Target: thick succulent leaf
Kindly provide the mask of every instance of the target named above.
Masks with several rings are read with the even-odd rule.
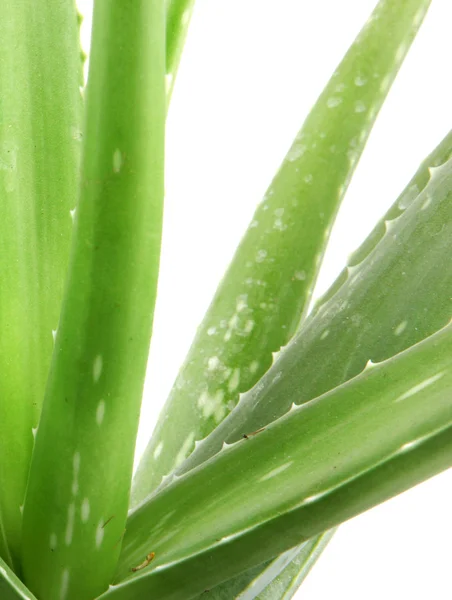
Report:
[[[168,104],[170,101],[171,97],[185,42],[195,2],[195,0],[166,0],[166,85]]]
[[[136,473],[132,493],[132,506],[136,505],[161,482],[162,477],[173,471],[195,447],[195,441],[203,439],[222,421],[238,401],[239,393],[250,389],[271,365],[272,353],[288,342],[306,309],[332,222],[375,118],[401,62],[429,5],[429,0],[382,0],[331,79],[305,123],[270,187],[239,247],[197,334]]]
[[[137,427],[150,338],[157,281],[162,220],[164,131],[166,108],[164,79],[165,57],[163,0],[137,0],[132,3],[101,1],[95,3],[79,203],[77,209],[69,276],[42,415],[37,434],[24,509],[23,538],[23,563],[24,581],[39,598],[66,600],[89,600],[106,589],[114,571],[126,518]]]
[[[295,557],[281,573],[271,581],[271,583],[257,596],[258,600],[290,600],[297,591],[329,542],[334,534],[335,530],[331,530],[313,538],[302,545],[301,549]],[[251,595],[241,598],[241,600],[251,600],[255,597]]]
[[[317,535],[452,465],[452,324],[424,341],[388,360],[368,368],[354,379],[310,402],[296,406],[303,386],[285,388],[284,395],[294,403],[290,412],[259,433],[229,446],[207,462],[176,480],[137,509],[129,520],[116,578],[117,584],[101,597],[119,600],[155,595],[160,600],[187,600],[213,585]],[[152,563],[136,572],[130,572],[151,552],[156,554]],[[298,353],[298,347],[293,344],[287,352]]]
[[[4,561],[0,557],[0,598],[3,600],[36,600],[35,596],[28,589]]]
[[[296,554],[296,550],[291,549],[275,559],[267,561],[259,565],[247,570],[230,580],[224,583],[209,589],[205,589],[199,596],[199,600],[229,600],[239,598],[241,594],[251,586],[255,585],[259,586],[259,591],[269,583],[283,570]]]
[[[248,570],[234,578],[203,592],[199,597],[199,600],[230,600],[234,598],[238,600],[252,600],[256,598],[260,600],[287,600],[292,597],[307,575],[319,556],[321,552],[333,535],[334,529],[285,552],[276,558],[263,564]]]
[[[77,19],[74,3],[70,1],[3,0],[0,4],[0,81],[1,91],[0,132],[0,212],[1,230],[0,263],[0,516],[0,554],[7,563],[17,569],[20,539],[21,513],[33,443],[32,428],[37,427],[53,345],[52,331],[57,328],[69,252],[72,223],[70,211],[75,207],[81,133],[81,98],[79,90],[81,68],[77,38]]]
[[[298,546],[283,553],[267,564],[264,563],[264,568],[261,567],[255,576],[233,597],[237,600],[250,600],[256,598],[260,592],[266,588],[296,557],[299,551]],[[223,585],[213,589],[212,591],[206,594],[206,598],[211,598],[223,597],[225,600],[232,597],[230,589],[230,585]],[[225,588],[222,596],[215,595],[216,590],[221,587]]]
[[[379,362],[425,338],[446,324],[452,313],[452,266],[443,260],[452,250],[452,160],[452,134],[449,134],[423,165],[394,205],[360,248],[351,258],[350,263],[286,349],[281,352],[268,372],[250,392],[242,396],[239,405],[207,439],[202,442],[177,472],[181,474],[199,464],[220,450],[224,441],[231,442],[264,426],[291,408],[286,389],[303,389],[296,402],[305,402],[333,388],[361,372],[369,361]],[[297,351],[288,351],[294,345]]]

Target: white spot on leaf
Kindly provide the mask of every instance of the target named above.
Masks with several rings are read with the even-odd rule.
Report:
[[[307,148],[306,145],[296,142],[291,148],[289,152],[286,157],[289,162],[294,162],[303,156]]]
[[[235,391],[238,387],[240,382],[240,370],[241,369],[238,368],[234,369],[234,370],[228,385],[228,389],[231,393]]]
[[[96,423],[100,426],[102,423],[104,419],[105,413],[105,409],[106,407],[105,402],[102,398],[98,404],[96,411]]]
[[[249,366],[249,369],[251,373],[255,373],[258,369],[259,365],[258,361],[255,360],[251,362]]]
[[[121,152],[118,148],[114,151],[113,158],[113,169],[114,173],[119,173],[121,170],[123,163],[123,157]]]
[[[366,108],[365,104],[361,101],[357,101],[355,104],[355,113],[361,113],[365,112]]]
[[[306,272],[304,271],[297,271],[294,273],[294,277],[296,280],[303,281],[306,279]]]
[[[240,312],[246,309],[248,306],[247,300],[248,298],[247,294],[242,294],[237,297],[236,302],[236,308],[237,312]]]
[[[445,375],[445,372],[441,372],[429,378],[428,378],[416,385],[411,388],[396,399],[395,402],[398,402],[406,399],[420,392],[426,388],[430,386],[440,379]]]
[[[157,445],[154,451],[153,455],[154,459],[156,459],[157,460],[161,454],[161,453],[163,449],[163,445],[164,445],[162,441],[160,441]]]
[[[360,75],[359,75],[355,77],[354,82],[356,86],[360,87],[364,86],[367,82],[367,79],[364,77]]]
[[[406,320],[404,321],[402,321],[394,330],[394,334],[397,336],[401,335],[405,330],[408,324]]]
[[[267,256],[267,251],[263,249],[259,250],[258,250],[256,254],[256,262],[259,263],[263,262]]]
[[[65,600],[67,596],[69,588],[69,579],[70,575],[68,567],[62,570],[62,572],[60,592],[60,600]]]
[[[99,380],[101,376],[103,368],[103,360],[101,355],[100,354],[95,357],[93,364],[93,379],[96,384]]]
[[[68,508],[68,517],[66,529],[65,534],[65,543],[67,546],[71,545],[73,537],[74,524],[75,516],[75,504],[71,503]]]
[[[98,524],[96,529],[95,540],[96,544],[96,548],[99,549],[102,543],[104,536],[104,520],[102,519]]]
[[[259,479],[259,482],[263,482],[275,477],[288,469],[293,463],[293,461],[291,461],[274,469]]]
[[[218,369],[221,364],[221,363],[220,359],[216,356],[215,356],[208,358],[208,370],[211,371]]]
[[[89,500],[88,498],[84,498],[81,507],[81,519],[83,523],[85,523],[89,520],[90,510],[90,505]]]
[[[247,334],[251,333],[254,327],[255,323],[253,320],[250,319],[246,321],[244,328],[244,332]]]
[[[342,102],[342,98],[335,96],[331,96],[327,101],[327,107],[330,108],[334,108],[341,104]]]
[[[81,458],[80,454],[79,452],[75,452],[73,456],[73,466],[74,474],[78,474],[80,468]]]

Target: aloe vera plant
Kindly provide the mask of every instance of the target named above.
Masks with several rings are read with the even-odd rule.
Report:
[[[340,523],[452,466],[451,388],[452,380],[451,270],[444,260],[452,249],[452,134],[447,135],[426,159],[327,293],[308,309],[335,217],[382,104],[430,5],[430,0],[381,0],[327,84],[285,156],[229,265],[183,364],[133,480],[133,460],[156,297],[163,222],[165,128],[170,101],[194,4],[193,0],[137,0],[131,3],[95,0],[87,90],[81,95],[83,57],[78,40],[79,19],[73,0],[6,1],[0,6],[1,52],[0,190],[3,221],[0,366],[0,594],[2,599],[55,600],[188,600],[192,598],[282,600],[292,598]]]

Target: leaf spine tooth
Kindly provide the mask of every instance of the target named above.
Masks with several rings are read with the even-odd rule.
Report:
[[[374,362],[370,359],[369,359],[366,364],[364,368],[364,371],[368,370],[376,366],[377,364],[378,363]]]
[[[238,401],[236,407],[243,401],[246,396],[247,395],[243,392],[240,392],[238,396]]]
[[[173,473],[169,473],[169,474],[162,476],[161,484],[159,485],[165,485],[169,484],[173,481],[174,475]]]
[[[199,440],[195,440],[194,445],[194,450],[196,450],[203,444],[204,440],[205,439],[201,439]]]

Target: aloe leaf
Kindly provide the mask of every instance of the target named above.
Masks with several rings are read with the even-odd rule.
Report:
[[[72,224],[70,213],[76,203],[76,183],[81,135],[80,61],[75,8],[72,1],[3,0],[0,6],[0,84],[2,89],[0,119],[0,216],[2,226],[0,261],[0,517],[0,554],[7,563],[17,569],[20,539],[21,513],[33,443],[32,429],[37,427],[53,345],[52,330],[57,329],[65,273],[68,259]]]
[[[295,557],[278,576],[273,579],[269,585],[265,587],[261,593],[257,596],[258,600],[290,600],[297,591],[329,542],[334,534],[335,530],[330,530],[304,543]],[[240,600],[252,600],[253,595],[240,597]]]
[[[450,230],[444,230],[440,239],[431,247],[431,229],[427,228],[417,239],[418,255],[424,255],[424,261],[429,259],[424,254],[428,246],[432,252],[428,287],[418,290],[403,288],[396,293],[400,303],[397,309],[392,304],[394,285],[386,288],[385,306],[381,308],[381,315],[389,314],[389,323],[386,328],[390,335],[385,335],[379,326],[384,324],[380,316],[374,321],[372,315],[373,305],[369,306],[368,327],[364,341],[360,339],[358,328],[350,329],[350,325],[365,305],[367,296],[363,295],[359,308],[350,307],[350,312],[336,321],[337,339],[351,334],[342,356],[334,355],[334,341],[331,347],[325,346],[327,325],[321,321],[316,329],[311,329],[311,321],[316,322],[315,314],[330,309],[330,317],[340,313],[337,308],[342,306],[343,298],[336,307],[330,306],[333,297],[346,279],[353,289],[364,274],[349,268],[344,271],[330,291],[319,301],[307,323],[301,335],[308,335],[298,370],[306,394],[304,400],[309,399],[344,381],[340,376],[346,374],[339,368],[334,379],[322,387],[318,380],[311,383],[308,377],[311,372],[328,374],[328,368],[333,365],[336,358],[343,359],[342,364],[352,365],[355,357],[362,369],[376,344],[385,342],[384,356],[390,356],[431,334],[448,321],[450,314],[450,292],[452,283],[440,260],[441,244],[449,244]],[[433,183],[429,181],[432,176],[437,177],[438,173],[435,168],[447,162],[452,154],[452,134],[451,132],[424,162],[391,209],[352,258],[352,263],[368,254],[381,238],[381,232],[407,209],[411,202],[417,201],[419,206],[416,210],[430,202]],[[220,429],[204,442],[180,469],[180,474],[200,463],[221,448],[224,439],[228,439],[240,429],[239,421],[234,421],[234,412]],[[419,284],[423,271],[422,264],[411,273],[402,266],[383,261],[379,266],[379,273],[387,273],[391,282],[397,281],[397,286],[406,285],[411,275]],[[263,425],[261,421],[244,424],[251,413],[257,420],[270,409],[275,414],[278,405],[265,402],[254,405],[245,415],[238,415],[243,419],[241,431],[253,432]],[[401,340],[392,324],[396,314],[403,314],[404,308],[408,312],[423,316],[411,329],[408,336]],[[445,205],[451,184],[449,175],[439,187],[443,188],[435,202]],[[438,223],[442,223],[443,213],[439,213],[437,208],[433,218]],[[379,275],[371,269],[365,276],[370,279]],[[311,362],[309,361],[316,343],[319,347]],[[439,292],[427,298],[426,288],[431,295],[432,287]],[[419,259],[411,254],[412,269]],[[348,372],[348,377],[355,375],[359,370]],[[446,172],[452,167],[445,165],[442,169]],[[321,358],[322,352],[327,357],[326,363]],[[374,289],[367,293],[373,298]],[[305,360],[309,362],[304,371]],[[450,224],[450,216],[445,222]],[[424,194],[422,199],[415,197]]]
[[[303,387],[287,385],[283,392],[293,403],[290,412],[253,437],[232,444],[200,467],[181,477],[147,501],[133,513],[129,520],[116,577],[117,584],[101,597],[117,600],[137,598],[154,595],[161,600],[187,600],[214,584],[282,552],[325,531],[445,469],[452,465],[452,329],[451,325],[411,348],[366,370],[354,379],[310,402],[297,406]],[[151,551],[155,554],[154,562],[136,573],[130,571]],[[293,344],[287,352],[297,354],[298,348]]]
[[[166,79],[167,101],[169,105],[172,94],[176,77],[180,62],[195,2],[195,0],[166,0]]]
[[[164,78],[165,58],[163,1],[136,0],[133,4],[100,0],[95,4],[80,189],[69,274],[41,420],[38,429],[25,502],[22,552],[24,580],[38,597],[53,600],[90,600],[106,588],[114,571],[126,519],[134,450],[151,330],[156,291],[162,222],[164,129],[166,110]]]
[[[247,570],[230,580],[213,588],[204,590],[199,596],[199,600],[229,600],[238,598],[240,594],[250,586],[254,584],[265,586],[266,582],[270,582],[273,578],[277,576],[287,563],[297,553],[291,549],[279,557]]]
[[[233,598],[237,600],[252,600],[256,598],[260,600],[287,600],[292,597],[307,575],[322,551],[333,535],[334,529],[287,551],[274,559],[248,570],[234,578],[203,592],[199,597],[199,600],[229,600]]]
[[[401,63],[429,5],[426,0],[382,0],[336,71],[302,128],[271,185],[239,247],[204,319],[177,379],[135,476],[132,492],[132,506],[137,505],[148,494],[193,451],[196,441],[205,438],[226,416],[238,401],[239,393],[250,389],[271,365],[272,353],[288,342],[294,332],[309,301],[332,222],[375,118]]]
[[[403,350],[437,331],[447,323],[452,312],[452,269],[442,258],[452,251],[452,206],[449,199],[452,188],[452,132],[444,140],[424,163],[393,206],[358,250],[351,257],[349,264],[286,349],[281,352],[270,369],[254,389],[242,396],[239,405],[176,471],[179,475],[199,464],[220,450],[224,441],[231,442],[264,426],[290,409],[290,402],[284,393],[273,395],[273,390],[301,386],[303,391],[296,402],[305,402],[357,375],[371,361],[378,362]],[[292,345],[296,346],[298,352],[287,352]]]
[[[31,593],[5,562],[0,557],[0,598],[3,600],[36,600],[35,596]]]

